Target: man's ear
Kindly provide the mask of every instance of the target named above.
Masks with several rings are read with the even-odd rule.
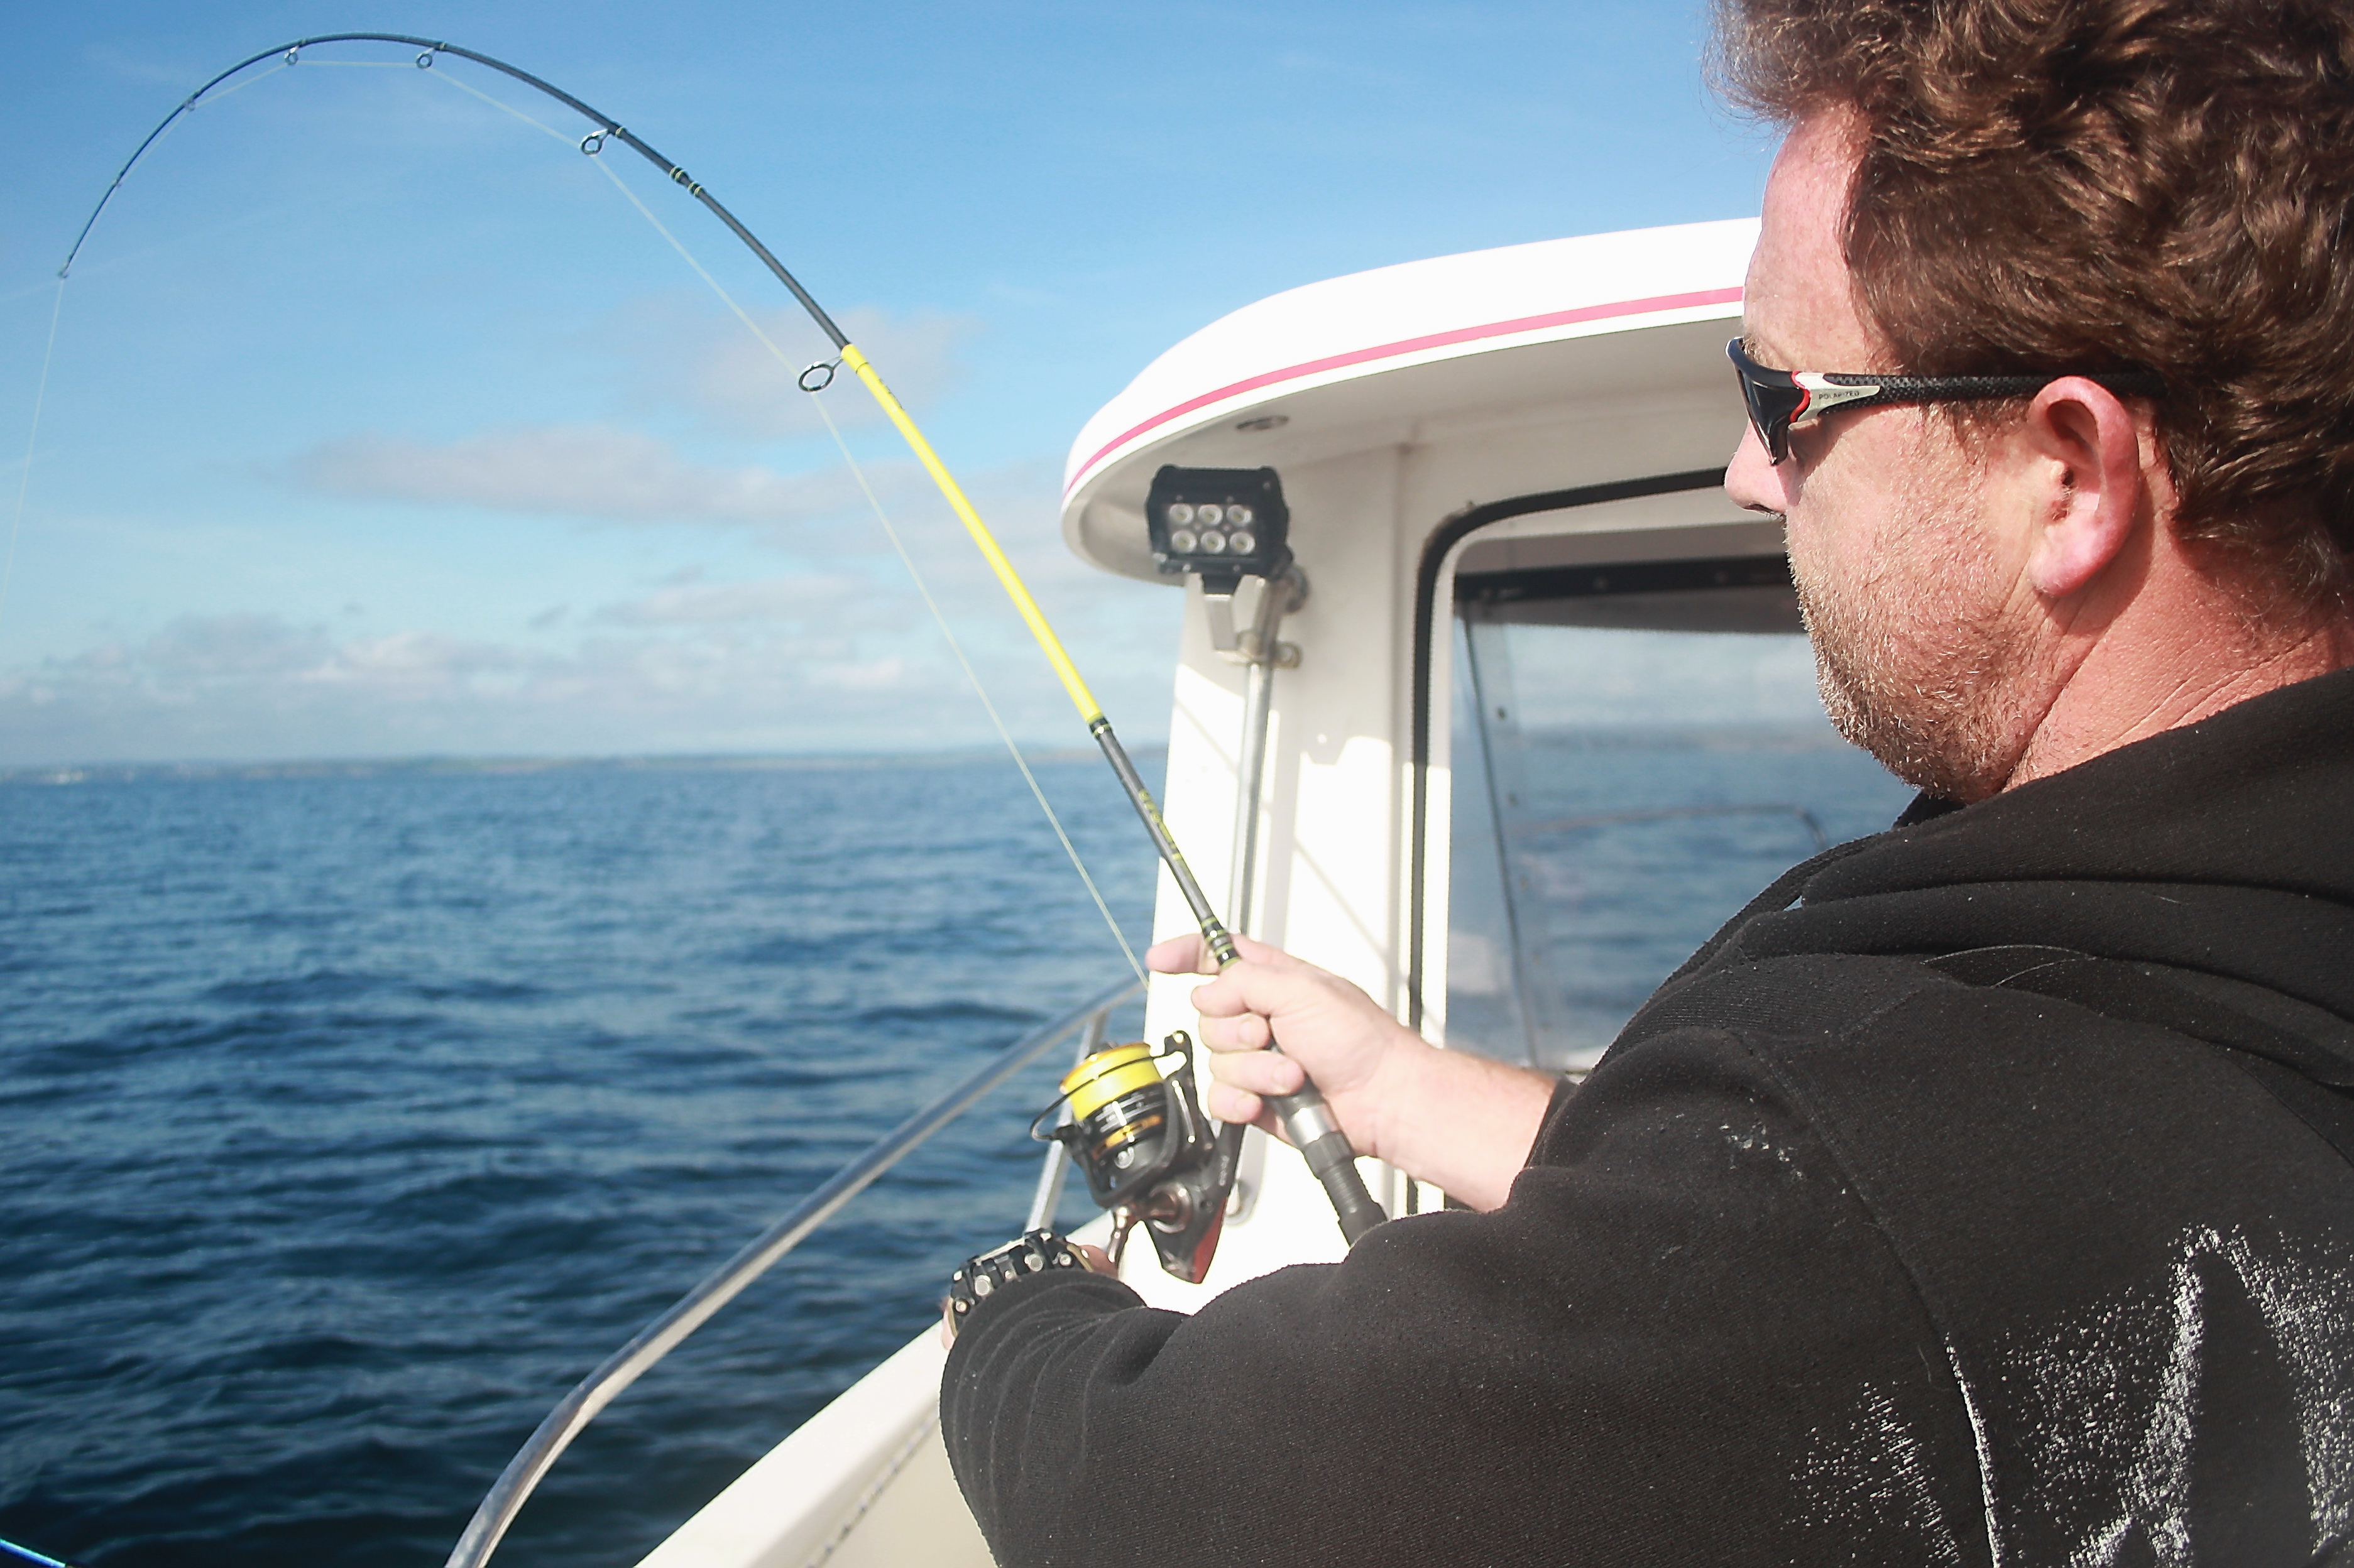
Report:
[[[2066,599],[2084,589],[2118,556],[2145,513],[2146,482],[2143,425],[2133,408],[2108,389],[2083,376],[2053,380],[2034,397],[2019,435],[2028,464],[2036,524],[2025,567],[2031,584],[2045,599]]]

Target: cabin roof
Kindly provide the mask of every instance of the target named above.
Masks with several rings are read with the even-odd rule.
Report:
[[[1427,424],[1485,402],[1538,399],[1577,383],[1582,366],[1607,377],[1621,396],[1641,397],[1645,360],[1605,346],[1650,329],[1738,320],[1744,271],[1756,236],[1755,219],[1736,219],[1543,241],[1414,261],[1321,281],[1267,297],[1215,321],[1158,356],[1082,428],[1066,461],[1064,508],[1066,539],[1082,556],[1116,572],[1150,575],[1131,542],[1106,537],[1103,508],[1090,527],[1087,503],[1100,499],[1120,513],[1140,503],[1151,471],[1164,461],[1254,466],[1312,449],[1328,457],[1357,429],[1368,446],[1387,439],[1400,418]],[[1660,363],[1662,384],[1689,379],[1691,348],[1712,332],[1668,334],[1680,346]],[[1246,423],[1270,437],[1255,443],[1233,439]]]

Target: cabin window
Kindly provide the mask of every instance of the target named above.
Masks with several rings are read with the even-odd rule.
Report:
[[[1886,827],[1912,793],[1833,731],[1816,696],[1813,665],[1780,556],[1463,574],[1457,577],[1452,755],[1453,780],[1446,1033],[1449,1045],[1558,1071],[1589,1067],[1649,994],[1729,916],[1784,870],[1825,846]]]

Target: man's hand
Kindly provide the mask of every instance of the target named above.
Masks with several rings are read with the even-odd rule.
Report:
[[[1199,936],[1182,936],[1156,945],[1147,954],[1147,965],[1160,972],[1217,975],[1191,998],[1201,1018],[1199,1037],[1213,1054],[1207,1109],[1221,1120],[1254,1122],[1271,1133],[1281,1132],[1263,1097],[1296,1093],[1310,1076],[1360,1155],[1381,1155],[1384,1068],[1400,1052],[1427,1051],[1430,1047],[1394,1020],[1359,987],[1261,942],[1239,936],[1235,940],[1245,959],[1221,975]],[[1279,1039],[1280,1052],[1266,1049]]]
[[[1382,1158],[1479,1209],[1501,1202],[1532,1143],[1555,1081],[1550,1076],[1434,1047],[1399,1023],[1359,987],[1261,942],[1237,937],[1242,960],[1219,975],[1202,938],[1189,934],[1155,945],[1146,959],[1158,972],[1218,974],[1193,993],[1213,1076],[1206,1108],[1224,1121],[1252,1121],[1273,1133],[1280,1131],[1264,1097],[1297,1092],[1310,1078],[1360,1155]]]

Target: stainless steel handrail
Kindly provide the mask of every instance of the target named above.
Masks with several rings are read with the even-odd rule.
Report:
[[[445,1568],[478,1568],[488,1560],[529,1495],[567,1446],[608,1404],[875,1180],[1016,1071],[1076,1029],[1087,1026],[1097,1038],[1107,1015],[1140,989],[1140,981],[1127,978],[1001,1052],[951,1089],[895,1128],[651,1323],[577,1385],[540,1425],[484,1498],[449,1558]]]
[[[1023,1231],[1051,1228],[1059,1204],[1069,1164],[1068,1146],[1058,1139],[1049,1142]],[[1074,1066],[1104,1046],[1109,1008],[1091,1016],[1074,1055]],[[1070,1118],[1067,1097],[1062,1103],[1056,1118],[1057,1127]]]

